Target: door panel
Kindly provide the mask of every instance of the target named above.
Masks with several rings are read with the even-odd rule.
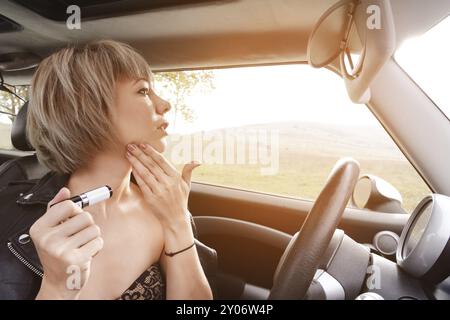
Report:
[[[265,288],[271,288],[274,273],[280,259],[288,244],[292,237],[288,234],[271,228],[250,222],[222,217],[202,216],[194,217],[196,227],[199,232],[201,240],[212,247],[218,252],[219,264],[222,273],[239,277],[245,282]]]
[[[291,198],[212,185],[193,182],[189,200],[189,206],[191,213],[195,216],[217,216],[237,219],[251,222],[272,228],[292,235],[299,230],[305,218],[313,205],[312,201]],[[351,208],[347,208],[339,227],[348,235],[360,243],[371,243],[374,235],[381,230],[388,230],[400,234],[408,218],[408,214],[397,214],[376,212]]]
[[[288,237],[298,231],[312,206],[314,202],[290,198],[198,183],[192,183],[189,201],[189,208],[195,219],[200,240],[211,247],[217,249],[219,260],[219,269],[225,274],[239,278],[243,282],[270,289],[272,285],[273,276],[279,260],[288,242]],[[408,214],[392,214],[347,208],[339,226],[348,236],[361,243],[371,243],[374,235],[381,230],[389,230],[400,234],[408,218]]]

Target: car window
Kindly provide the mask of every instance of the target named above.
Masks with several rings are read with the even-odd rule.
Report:
[[[314,200],[317,196],[337,159],[348,156],[358,159],[361,165],[361,172],[376,175],[386,180],[396,187],[403,196],[405,209],[410,210],[430,191],[424,182],[366,106],[353,104],[349,99],[341,79],[328,70],[314,69],[306,65],[287,65],[196,71],[186,71],[177,73],[160,73],[156,75],[156,88],[162,96],[172,102],[172,109],[167,116],[170,123],[168,130],[170,134],[166,156],[177,166],[194,159],[202,162],[202,166],[196,168],[193,174],[194,181]]]
[[[156,90],[171,102],[172,108],[167,117],[170,123],[167,156],[178,167],[191,160],[198,160],[203,164],[193,172],[193,181],[201,182],[312,200],[316,198],[335,162],[341,157],[352,156],[361,163],[361,172],[377,175],[394,185],[401,192],[406,210],[412,210],[421,198],[429,192],[428,188],[366,106],[351,103],[340,79],[330,71],[313,69],[305,65],[276,66],[156,73]],[[0,91],[0,149],[13,150],[10,135],[12,122],[23,101],[14,95]],[[24,100],[28,99],[29,86],[18,86],[9,88]]]
[[[450,43],[448,39],[450,38],[450,16],[449,16],[421,36],[407,40],[396,52],[395,59],[398,63],[424,91],[450,120],[450,92],[447,87],[450,80],[449,70],[450,72]]]
[[[13,121],[18,111],[25,101],[28,101],[29,89],[28,85],[17,86],[13,86],[5,85],[8,90],[12,92],[0,91],[0,149],[7,150],[13,150],[14,148],[11,142],[11,130]]]

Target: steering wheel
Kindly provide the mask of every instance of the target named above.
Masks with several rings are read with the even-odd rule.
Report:
[[[341,219],[345,208],[352,193],[359,176],[359,162],[350,158],[345,158],[338,161],[330,174],[324,187],[320,193],[304,222],[299,232],[294,235],[280,260],[274,278],[274,284],[269,295],[269,299],[302,299],[304,298],[318,268],[321,259],[329,245],[333,235]]]

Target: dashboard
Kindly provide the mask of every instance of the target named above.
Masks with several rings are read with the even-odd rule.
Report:
[[[403,300],[450,299],[450,197],[437,194],[433,194],[424,198],[413,211],[404,227],[396,247],[395,259],[388,259],[381,255],[375,253],[371,255],[371,268],[377,272],[369,277],[376,280],[368,285],[364,291],[365,293],[378,294],[380,298],[388,300]],[[374,299],[371,295],[368,299]]]
[[[424,198],[412,213],[400,237],[399,245],[397,249],[396,256],[398,265],[408,273],[413,276],[421,279],[428,283],[439,283],[450,275],[450,197],[437,194],[433,194]]]

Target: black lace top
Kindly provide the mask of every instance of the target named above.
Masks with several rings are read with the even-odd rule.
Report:
[[[119,300],[161,300],[165,299],[165,284],[159,263],[155,263],[148,268],[139,278],[135,280],[131,286],[117,299]]]

